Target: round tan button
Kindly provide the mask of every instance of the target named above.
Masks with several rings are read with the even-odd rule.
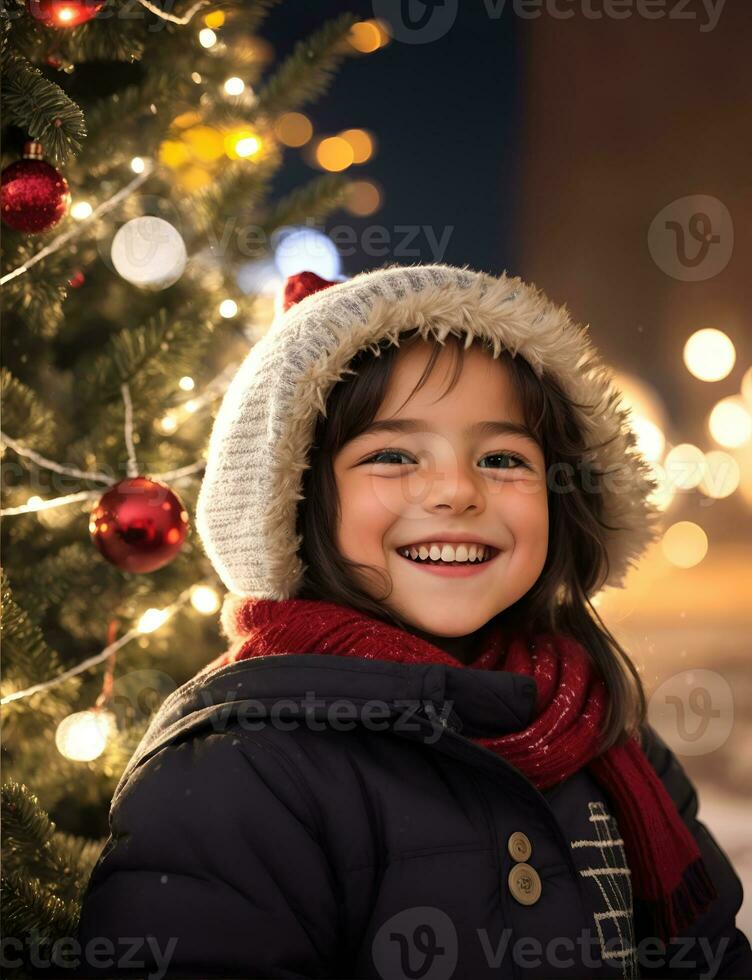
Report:
[[[532,851],[532,846],[528,837],[523,833],[518,831],[511,834],[508,841],[508,850],[511,857],[518,862],[525,862],[531,857]]]
[[[527,863],[517,863],[512,867],[508,877],[508,882],[511,894],[519,903],[528,906],[536,903],[540,897],[542,889],[541,880],[536,870]]]

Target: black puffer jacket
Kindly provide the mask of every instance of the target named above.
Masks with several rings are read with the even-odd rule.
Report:
[[[751,945],[734,924],[742,899],[742,884],[707,828],[697,818],[698,796],[676,758],[652,729],[646,730],[648,756],[696,840],[720,896],[687,935],[666,949],[646,936],[644,911],[631,899],[630,874],[612,807],[585,769],[543,795],[506,761],[468,737],[505,733],[527,726],[533,710],[534,682],[517,674],[432,665],[406,665],[329,655],[277,655],[241,661],[194,679],[167,698],[125,772],[112,802],[110,838],[94,870],[84,902],[79,939],[85,954],[76,976],[286,978],[434,978],[752,977]]]

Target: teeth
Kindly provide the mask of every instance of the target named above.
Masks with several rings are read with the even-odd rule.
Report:
[[[460,544],[456,546],[450,544],[432,543],[428,543],[399,549],[401,554],[414,560],[428,560],[450,562],[481,562],[490,557],[490,549],[482,545],[468,544],[470,545]]]

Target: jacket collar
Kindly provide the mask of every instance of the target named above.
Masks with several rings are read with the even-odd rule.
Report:
[[[240,718],[253,719],[294,716],[306,720],[360,722],[366,726],[374,720],[378,731],[398,720],[407,725],[411,716],[429,720],[430,728],[436,723],[472,737],[500,736],[528,727],[533,715],[537,689],[534,678],[506,671],[486,671],[436,664],[407,664],[326,654],[279,654],[238,661],[217,670],[200,673],[167,697],[153,718],[116,787],[113,803],[136,767],[171,740],[200,725],[212,725],[215,731]]]

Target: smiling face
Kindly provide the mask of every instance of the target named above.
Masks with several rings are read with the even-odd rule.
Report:
[[[402,422],[402,430],[369,429],[344,445],[334,458],[334,472],[340,500],[337,546],[343,556],[388,572],[394,587],[385,604],[426,638],[466,638],[520,598],[535,584],[545,564],[548,544],[548,514],[544,454],[533,436],[480,424],[503,423],[524,428],[524,416],[506,364],[475,344],[465,351],[462,372],[454,388],[444,395],[453,352],[443,347],[430,377],[405,405],[426,364],[433,345],[421,340],[399,349],[385,397],[373,423]],[[445,534],[489,544],[495,549],[493,559],[460,575],[430,569],[402,556],[398,550],[409,544],[447,541]],[[383,594],[383,582],[363,571],[358,581],[373,598]]]

